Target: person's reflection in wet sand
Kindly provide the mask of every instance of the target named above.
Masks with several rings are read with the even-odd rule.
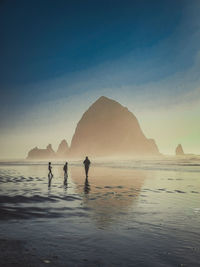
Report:
[[[84,192],[85,194],[89,194],[89,193],[91,189],[90,190],[90,185],[87,177],[86,176],[84,187]]]
[[[68,183],[68,177],[67,173],[64,173],[64,188],[67,189]]]
[[[52,177],[53,177],[52,173],[49,173],[48,176],[48,186],[50,189],[51,185]]]
[[[92,180],[88,183],[88,179],[85,179],[85,185],[83,185],[83,179],[81,175],[82,171],[82,166],[78,166],[73,168],[71,176],[72,180],[76,186],[76,191],[79,195],[84,194],[83,199],[83,206],[91,209],[91,217],[99,228],[105,228],[121,219],[121,214],[127,212],[131,208],[137,207],[138,203],[138,198],[142,189],[142,187],[146,178],[146,172],[138,170],[104,167],[100,166],[93,169]],[[89,184],[89,190],[88,189],[88,184]]]

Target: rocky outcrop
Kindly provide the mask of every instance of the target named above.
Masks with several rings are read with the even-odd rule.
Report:
[[[86,155],[93,156],[125,156],[158,155],[160,154],[154,140],[146,138],[141,129],[137,119],[128,109],[117,102],[106,97],[102,96],[84,113],[81,119],[78,123],[71,143],[70,156],[77,157],[82,157]]]
[[[50,159],[55,158],[55,153],[53,149],[52,148],[51,144],[50,144],[45,148],[47,149],[40,149],[37,147],[34,148],[28,152],[27,160],[28,159],[33,159],[37,160],[42,159]]]
[[[50,143],[46,148],[47,149],[40,149],[37,147],[34,148],[28,152],[27,160],[28,159],[36,160],[45,159],[65,159],[69,154],[69,147],[66,140],[62,140],[58,147],[58,148],[57,152],[54,152]]]
[[[62,140],[58,147],[58,149],[56,155],[57,158],[62,158],[60,159],[65,158],[68,156],[69,152],[69,147],[67,142],[64,138],[64,140]]]
[[[52,148],[49,144],[46,149],[40,149],[36,147],[28,152],[28,159],[48,159],[52,158],[63,159],[67,157],[85,157],[85,155],[94,157],[117,156],[144,156],[160,155],[155,140],[146,138],[140,127],[139,123],[134,114],[130,112],[127,108],[115,101],[106,97],[102,96],[93,104],[89,108],[83,115],[81,119],[78,123],[72,140],[70,149],[65,139],[61,142],[56,153],[55,153]]]
[[[186,154],[184,152],[181,144],[179,144],[176,148],[175,152],[177,156],[181,156]]]

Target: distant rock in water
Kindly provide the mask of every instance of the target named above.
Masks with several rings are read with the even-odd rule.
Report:
[[[69,152],[69,148],[68,144],[66,140],[62,140],[58,147],[58,149],[56,155],[57,158],[66,158],[68,156]]]
[[[93,156],[113,156],[124,155],[122,156],[160,155],[160,154],[154,140],[146,138],[141,129],[137,119],[128,109],[117,102],[106,97],[102,96],[93,104],[89,108],[83,115],[81,119],[78,123],[73,137],[70,149],[70,155],[76,157],[82,157],[86,155]]]
[[[35,160],[42,159],[48,159],[55,158],[55,153],[53,149],[52,148],[51,144],[50,144],[45,148],[47,149],[40,149],[36,147],[29,151],[28,154],[27,159],[37,159]]]
[[[185,155],[185,153],[184,152],[181,144],[179,144],[176,149],[176,151],[175,151],[177,156],[181,155]]]

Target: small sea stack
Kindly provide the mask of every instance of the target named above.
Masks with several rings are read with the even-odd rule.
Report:
[[[179,145],[177,146],[175,151],[176,155],[177,156],[181,156],[186,154],[184,152],[181,144],[177,144]]]

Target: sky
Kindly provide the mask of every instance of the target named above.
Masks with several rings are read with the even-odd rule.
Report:
[[[102,95],[115,99],[135,114],[145,135],[149,138],[154,138],[161,153],[173,154],[177,145],[181,143],[185,152],[200,154],[200,125],[199,121],[200,107],[200,9],[200,1],[196,0],[102,0],[68,1],[56,0],[31,1],[0,0],[0,88],[1,92],[0,103],[0,159],[25,158],[29,150],[36,146],[42,148],[51,143],[55,150],[62,139],[66,139],[70,143],[77,124],[82,115],[95,100]]]

